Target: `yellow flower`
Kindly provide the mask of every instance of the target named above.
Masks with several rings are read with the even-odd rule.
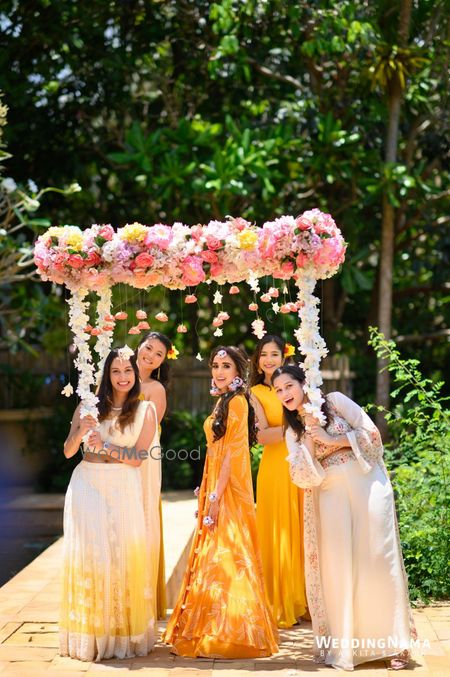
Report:
[[[78,250],[82,250],[83,241],[83,237],[81,232],[72,231],[65,237],[66,245],[72,249]]]
[[[287,358],[293,356],[295,353],[295,347],[292,345],[288,343],[286,343],[284,350],[284,357]]]
[[[257,232],[247,229],[240,232],[237,236],[238,241],[240,249],[248,249],[250,250],[254,248],[258,239]]]
[[[147,234],[147,227],[139,223],[135,222],[132,224],[127,224],[121,229],[120,234],[121,239],[129,242],[136,241],[142,242],[145,238]]]
[[[170,350],[167,353],[167,359],[170,359],[175,360],[178,358],[179,352],[175,346],[172,346]]]

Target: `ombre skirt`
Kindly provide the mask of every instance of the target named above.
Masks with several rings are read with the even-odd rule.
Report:
[[[99,661],[110,658],[125,658],[147,655],[154,646],[155,600],[152,592],[148,537],[145,525],[142,483],[139,469],[123,464],[92,463],[83,461],[74,469],[66,495],[64,513],[64,549],[62,569],[62,597],[59,625],[60,654],[86,661]]]

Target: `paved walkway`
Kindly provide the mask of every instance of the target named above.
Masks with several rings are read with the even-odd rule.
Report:
[[[312,637],[310,624],[306,623],[281,633],[280,653],[270,658],[244,661],[204,660],[189,660],[171,656],[168,647],[158,644],[152,654],[147,657],[121,661],[113,660],[97,663],[85,663],[57,655],[57,624],[59,585],[59,574],[62,540],[58,540],[29,565],[0,589],[0,677],[16,676],[21,677],[71,677],[95,674],[108,676],[124,674],[129,671],[147,677],[243,677],[256,673],[261,677],[280,674],[289,677],[299,677],[301,673],[312,672],[333,674],[330,668],[315,665],[311,660]],[[415,651],[413,663],[404,673],[414,672],[419,677],[450,677],[450,603],[414,611],[414,615],[421,640],[428,640],[425,649]],[[167,579],[179,580],[191,528],[191,518],[195,504],[191,494],[169,494],[163,504],[164,522],[172,526],[165,532],[166,559],[168,566]],[[383,660],[361,666],[356,670],[357,676],[388,677],[387,665]],[[178,529],[173,528],[177,522],[183,530],[183,540]],[[165,623],[159,623],[161,630]]]

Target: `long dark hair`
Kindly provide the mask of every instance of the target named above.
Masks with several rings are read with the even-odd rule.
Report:
[[[150,378],[159,381],[167,391],[169,385],[170,377],[170,368],[167,359],[167,354],[172,348],[172,343],[166,335],[156,331],[151,331],[144,335],[140,341],[135,352],[135,355],[137,359],[139,348],[150,339],[157,339],[163,344],[166,349],[166,355],[163,361],[159,367],[151,372]]]
[[[248,388],[246,383],[248,372],[248,357],[242,349],[232,346],[217,346],[210,355],[209,364],[211,368],[215,357],[220,350],[225,351],[235,365],[239,376],[244,382],[242,386],[233,391],[230,391],[220,396],[218,404],[215,410],[213,425],[214,441],[219,440],[225,435],[227,424],[229,405],[232,398],[238,395],[242,395],[246,398],[248,405],[248,426],[249,446],[250,448],[256,444],[257,440],[255,412],[249,398]]]
[[[110,376],[110,371],[113,360],[119,356],[119,349],[112,349],[105,361],[101,382],[97,394],[99,401],[98,405],[99,417],[100,422],[106,419],[111,414],[113,403],[113,389]],[[140,386],[139,373],[135,355],[131,354],[129,358],[131,364],[135,375],[135,383],[128,393],[120,414],[118,418],[118,426],[122,432],[126,426],[131,424],[134,420],[135,415],[140,402],[139,398],[140,392]]]
[[[283,421],[284,433],[288,427],[292,428],[296,434],[298,442],[305,433],[305,425],[304,421],[300,415],[296,410],[292,411],[283,406]],[[306,378],[304,370],[296,364],[285,364],[274,372],[271,379],[273,385],[276,378],[284,374],[288,375],[302,386],[304,385]],[[329,425],[331,419],[328,404],[325,397],[325,401],[322,403],[321,410],[326,419],[326,425]]]
[[[265,345],[272,342],[275,343],[281,352],[282,358],[284,357],[284,352],[286,344],[286,341],[279,336],[267,334],[259,341],[251,358],[250,365],[250,370],[249,385],[250,387],[261,384],[271,387],[264,382],[265,376],[264,372],[259,373],[259,362],[262,351]]]

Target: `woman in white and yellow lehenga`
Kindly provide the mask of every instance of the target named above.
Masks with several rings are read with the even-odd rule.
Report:
[[[159,546],[160,454],[148,453],[159,444],[155,409],[152,403],[141,401],[138,370],[132,350],[126,347],[111,352],[106,360],[99,392],[99,424],[92,416],[80,417],[80,406],[76,410],[69,435],[64,446],[64,454],[69,458],[77,452],[82,442],[87,439],[87,445],[82,460],[73,472],[66,495],[64,514],[64,548],[62,572],[62,599],[59,624],[60,654],[87,661],[148,655],[155,642],[156,592]]]

